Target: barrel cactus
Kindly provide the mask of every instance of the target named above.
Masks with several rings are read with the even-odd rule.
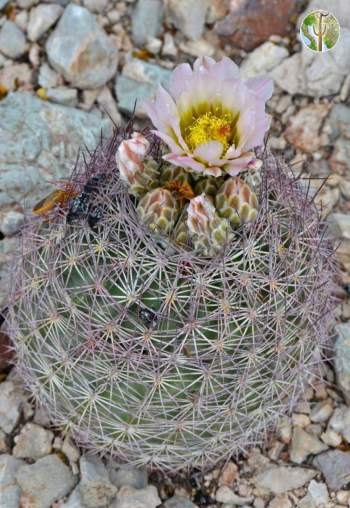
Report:
[[[206,468],[262,440],[279,417],[291,409],[307,379],[321,363],[332,317],[333,299],[331,290],[334,265],[331,245],[324,239],[324,230],[313,201],[285,164],[266,151],[258,153],[262,165],[258,186],[245,196],[256,212],[251,219],[233,225],[215,209],[215,195],[205,194],[204,189],[215,188],[214,184],[196,186],[200,178],[234,178],[238,165],[248,168],[253,156],[226,159],[216,173],[206,166],[201,175],[192,175],[185,160],[181,171],[169,170],[170,156],[162,163],[162,151],[152,151],[153,137],[149,134],[149,151],[140,152],[136,164],[144,175],[143,156],[148,163],[152,152],[151,179],[138,178],[132,166],[127,179],[119,166],[122,141],[140,138],[120,129],[110,140],[102,141],[87,163],[78,166],[69,183],[76,191],[69,208],[60,206],[29,220],[22,237],[22,248],[13,273],[7,325],[13,339],[19,371],[34,396],[47,407],[56,425],[72,433],[82,445],[130,463],[174,471],[188,467]],[[221,191],[220,207],[227,208],[225,192]],[[100,183],[97,189],[88,184],[92,177]],[[193,146],[196,131],[193,127],[190,138]],[[85,213],[77,213],[82,202]],[[222,169],[227,165],[227,176]]]

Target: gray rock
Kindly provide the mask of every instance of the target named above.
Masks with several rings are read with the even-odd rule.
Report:
[[[137,4],[132,16],[132,39],[136,45],[144,45],[151,39],[155,37],[160,33],[162,26],[164,12],[162,0],[138,0]]]
[[[255,476],[253,479],[256,487],[265,489],[275,494],[280,494],[295,489],[300,488],[316,476],[317,471],[300,467],[279,466],[270,468],[269,468]]]
[[[27,399],[21,387],[16,383],[12,381],[7,381],[0,383],[0,428],[6,433],[11,433],[17,424],[23,407],[27,403]]]
[[[115,91],[118,101],[119,109],[128,113],[133,113],[135,102],[136,99],[136,114],[139,116],[145,116],[142,106],[143,101],[153,97],[156,91],[157,85],[161,84],[167,88],[171,73],[168,69],[163,68],[157,65],[135,59],[133,59],[124,66],[122,75],[117,76]]]
[[[5,453],[8,451],[8,443],[6,434],[1,429],[0,432],[0,454]]]
[[[63,443],[62,447],[62,451],[68,459],[74,474],[78,473],[79,471],[77,464],[80,458],[80,452],[78,448],[73,442],[69,435],[67,435],[64,440]]]
[[[5,20],[0,30],[0,51],[5,55],[10,58],[15,59],[20,57],[26,52],[27,48],[26,40],[24,35],[21,29],[13,22],[9,20]]]
[[[117,48],[96,21],[95,17],[86,9],[78,5],[68,4],[58,24],[46,43],[46,50],[50,63],[54,69],[61,73],[69,83],[79,88],[95,88],[103,85],[115,74],[117,66]]]
[[[325,505],[329,502],[329,495],[327,487],[325,483],[314,481],[316,480],[311,480],[311,481],[308,487],[308,492],[312,500],[315,504],[316,506],[320,506]]]
[[[21,466],[25,463],[23,461],[15,458],[10,455],[2,454],[0,457],[0,504],[5,508],[18,508],[19,504],[20,496],[20,489],[16,482],[16,474],[20,466]]]
[[[350,443],[350,408],[344,405],[340,405],[340,406],[336,408],[332,417],[329,422],[329,427],[333,430],[341,434],[346,441]]]
[[[6,237],[0,241],[0,307],[5,306],[6,299],[8,295],[8,290],[10,283],[10,272],[7,267],[9,263],[13,263],[13,258],[15,253],[18,249],[18,238],[14,237]],[[6,412],[2,413],[1,406],[0,407],[0,429],[2,424],[8,425],[9,421],[8,416]],[[1,383],[0,388],[0,406],[2,403],[3,397],[1,393],[1,388],[4,383]],[[16,422],[18,419],[20,413],[17,413]],[[13,423],[13,428],[15,425]],[[11,407],[11,403],[9,406]],[[11,412],[13,411],[11,408]]]
[[[77,90],[73,88],[63,87],[58,87],[56,88],[49,88],[45,90],[45,95],[47,99],[53,102],[68,106],[72,106],[73,107],[77,105],[78,101],[78,95]]]
[[[110,122],[102,120],[101,115],[93,113],[88,113],[72,108],[51,104],[26,93],[13,93],[0,102],[0,207],[16,203],[23,205],[27,208],[31,207],[48,192],[52,190],[52,185],[48,184],[46,180],[65,177],[69,175],[73,167],[78,150],[85,145],[93,148],[100,135],[101,129],[106,136],[110,131]]]
[[[30,12],[29,21],[27,31],[29,40],[33,42],[37,41],[47,30],[53,26],[61,15],[63,11],[63,6],[56,4],[40,4],[37,6],[32,8]]]
[[[22,494],[31,500],[31,508],[50,508],[53,502],[69,494],[75,485],[76,481],[69,467],[64,464],[56,455],[50,455],[40,459],[33,464],[21,466],[18,470],[16,476],[17,482],[22,490]]]
[[[40,67],[39,71],[38,82],[40,86],[40,87],[47,88],[53,88],[57,87],[62,84],[62,79],[58,73],[52,69],[51,68],[45,61]]]
[[[19,7],[23,9],[28,9],[35,5],[39,3],[39,0],[17,0],[17,2],[16,2]]]
[[[9,91],[13,91],[18,88],[24,86],[30,88],[32,84],[33,78],[33,70],[28,64],[24,63],[19,63],[15,64],[6,66],[0,70],[0,81],[3,86]]]
[[[311,411],[310,416],[311,421],[315,423],[325,422],[329,419],[333,412],[333,406],[330,400],[329,399],[327,400],[321,401],[315,404]]]
[[[121,116],[117,107],[116,102],[109,88],[105,85],[99,93],[97,97],[97,101],[102,111],[106,113],[112,120],[116,124],[120,124],[122,120]]]
[[[123,486],[118,492],[116,500],[110,508],[156,508],[161,504],[161,500],[158,495],[157,489],[152,485],[150,485],[145,488],[141,489],[135,489],[129,486]]]
[[[342,323],[336,326],[337,336],[335,347],[335,357],[334,362],[336,373],[337,379],[337,383],[339,387],[342,391],[348,403],[350,403],[350,323]]]
[[[146,469],[142,468],[137,468],[125,465],[123,465],[116,470],[113,468],[109,468],[109,472],[110,478],[113,484],[118,488],[125,486],[130,486],[139,489],[147,487],[148,477]]]
[[[10,210],[0,215],[0,230],[3,235],[7,236],[11,236],[17,233],[20,229],[24,222],[24,217],[23,213],[14,210]]]
[[[279,46],[269,41],[267,41],[250,53],[248,55],[241,65],[241,69],[242,77],[247,78],[256,76],[267,73],[280,64],[283,60],[289,56],[289,52],[285,47]]]
[[[84,5],[88,10],[92,12],[101,13],[106,10],[106,9],[108,5],[108,0],[83,0]]]
[[[292,439],[289,451],[291,461],[295,463],[300,464],[311,454],[315,454],[319,453],[328,449],[327,445],[319,440],[317,437],[310,434],[300,427],[296,426],[293,430]]]
[[[242,506],[251,504],[254,498],[252,497],[241,497],[234,493],[232,489],[227,486],[220,486],[216,493],[216,501],[220,503],[225,503],[231,505]]]
[[[339,239],[350,240],[350,215],[343,213],[334,213],[330,215],[328,220],[330,225],[331,230],[335,237]]]
[[[80,460],[80,468],[81,476],[80,491],[83,501],[88,508],[102,507],[109,503],[117,493],[117,489],[110,481],[108,473],[103,463],[98,457],[90,456],[82,456]]]
[[[13,456],[19,458],[27,458],[35,460],[51,453],[54,434],[50,431],[47,430],[36,424],[31,423],[27,423],[22,429],[19,435],[15,439],[15,446],[13,449]]]
[[[321,471],[325,478],[327,484],[330,489],[336,491],[340,489],[350,481],[350,452],[345,452],[338,450],[330,450],[330,451],[320,454],[313,459],[313,465]]]
[[[164,507],[165,508],[198,508],[197,506],[188,499],[184,497],[176,495],[169,499],[163,503]]]
[[[61,503],[59,508],[86,508],[86,506],[83,502],[80,491],[80,485],[77,485],[70,495],[66,502],[65,501],[62,505]]]
[[[172,24],[187,37],[194,40],[200,38],[203,32],[205,23],[205,17],[210,3],[206,0],[168,0],[167,5],[167,20],[169,24]]]
[[[331,141],[335,141],[337,139],[341,136],[350,138],[350,107],[343,104],[335,104],[332,108],[330,113],[326,121],[323,129],[329,136]]]
[[[7,5],[8,1],[9,0],[0,0],[0,10],[2,9]]]

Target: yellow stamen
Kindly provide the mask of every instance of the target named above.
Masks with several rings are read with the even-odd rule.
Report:
[[[199,145],[213,140],[221,142],[224,150],[227,150],[234,135],[233,117],[227,113],[219,116],[215,115],[213,112],[209,111],[195,118],[186,129],[185,139],[191,149],[193,150]]]

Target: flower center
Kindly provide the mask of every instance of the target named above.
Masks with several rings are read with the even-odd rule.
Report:
[[[234,133],[233,122],[232,116],[228,114],[217,116],[213,112],[209,111],[197,117],[187,126],[185,134],[185,139],[191,150],[193,150],[199,145],[214,140],[222,143],[224,151],[228,149]]]

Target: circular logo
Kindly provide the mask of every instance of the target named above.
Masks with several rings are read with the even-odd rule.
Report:
[[[303,19],[300,29],[301,39],[306,47],[314,51],[324,52],[332,49],[336,44],[340,35],[340,26],[336,17],[328,11],[319,9],[309,12]]]

